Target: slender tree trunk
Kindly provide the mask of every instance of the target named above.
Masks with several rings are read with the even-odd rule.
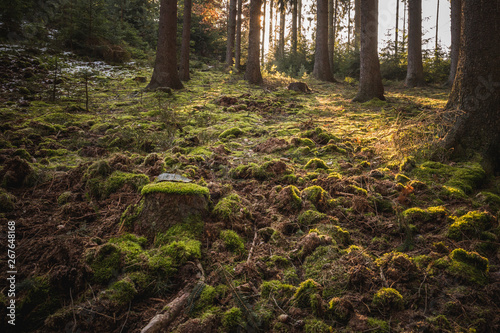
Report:
[[[274,31],[273,26],[273,14],[274,4],[274,0],[270,0],[269,11],[269,41],[268,43],[270,52],[272,49],[273,51],[273,35]]]
[[[406,82],[406,86],[411,88],[413,87],[425,85],[423,69],[422,52],[422,0],[409,0],[409,4],[408,8],[409,16],[408,45],[408,62]]]
[[[285,47],[285,25],[286,9],[284,5],[283,3],[283,5],[280,9],[280,20],[279,41],[279,56],[282,60],[284,56],[285,55],[284,51]]]
[[[458,61],[459,57],[460,44],[461,26],[462,17],[461,13],[462,0],[451,0],[451,51],[450,58],[451,62],[450,69],[450,74],[447,83],[448,86],[452,86],[455,79],[457,68]]]
[[[233,64],[233,58],[235,42],[236,18],[236,0],[230,0],[229,3],[228,19],[227,30],[227,35],[226,58],[226,66],[230,68]]]
[[[179,76],[182,81],[189,81],[190,79],[189,65],[190,41],[191,18],[192,6],[192,0],[184,0],[183,25],[182,39],[181,50],[181,56],[180,63]]]
[[[351,43],[351,3],[352,2],[348,1],[348,14],[347,12],[348,25],[347,29],[348,37],[347,50],[350,51]]]
[[[407,5],[407,1],[404,1],[404,9],[403,14],[404,12],[403,21],[403,34],[402,39],[403,37],[402,44],[402,52],[405,53],[406,51],[407,34],[406,29],[406,22]]]
[[[298,41],[300,41],[302,36],[302,9],[303,3],[302,5],[302,0],[297,0],[297,37]]]
[[[236,30],[235,51],[235,66],[236,70],[240,71],[241,67],[241,45],[242,23],[242,0],[237,0],[237,23]]]
[[[297,32],[297,4],[298,0],[292,0],[293,4],[292,11],[292,52],[293,56],[295,56],[297,52],[298,39]]]
[[[438,55],[439,41],[439,14],[440,2],[441,1],[437,0],[437,4],[436,19],[436,26],[435,45],[435,53],[436,59]]]
[[[462,2],[462,10],[463,14],[461,44],[457,73],[449,99],[447,109],[460,109],[457,121],[444,140],[444,147],[451,151],[452,157],[469,158],[480,155],[483,166],[488,173],[500,174],[500,43],[492,41],[493,36],[500,37],[500,25],[498,21],[500,14],[500,0],[468,0]]]
[[[313,72],[314,77],[320,80],[331,82],[335,82],[330,66],[328,44],[328,0],[317,0],[317,24],[316,39],[315,62]]]
[[[169,87],[175,89],[182,89],[183,87],[178,75],[177,64],[176,37],[177,27],[177,2],[174,0],[161,0],[160,5],[160,13],[157,50],[155,64],[151,80],[146,89],[153,90],[159,87]]]
[[[328,51],[330,67],[332,70],[333,66],[333,50],[334,45],[333,24],[333,12],[334,0],[328,0]],[[333,70],[332,73],[333,75]]]
[[[385,100],[378,55],[378,0],[361,0],[361,46],[360,59],[361,63],[360,74],[360,82],[358,94],[352,101],[364,102],[378,97],[381,100]]]
[[[249,81],[249,83],[254,84],[261,84],[263,80],[260,70],[259,52],[260,40],[260,22],[261,8],[262,0],[250,0],[250,16],[249,31],[248,54],[247,66],[245,74],[245,79]]]
[[[395,51],[394,56],[395,54],[395,59],[398,59],[398,46],[399,28],[399,5],[400,0],[396,0],[396,18],[395,37],[395,41],[394,45]]]
[[[266,0],[262,0],[263,2],[262,24],[262,31],[261,50],[261,61],[262,65],[264,64],[265,52],[265,46],[266,26],[266,6],[267,2]]]
[[[360,32],[361,28],[360,17],[360,0],[355,0],[355,24],[354,41],[355,51],[359,53],[360,41]]]

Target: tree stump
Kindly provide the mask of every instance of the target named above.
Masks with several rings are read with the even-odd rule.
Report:
[[[138,234],[144,235],[153,240],[157,233],[161,233],[166,231],[175,224],[195,222],[199,220],[208,213],[208,208],[209,192],[208,188],[198,185],[189,183],[171,182],[159,182],[146,185],[141,192],[144,197],[144,202],[141,210],[134,225],[134,232]]]

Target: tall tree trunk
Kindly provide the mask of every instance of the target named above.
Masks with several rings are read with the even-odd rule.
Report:
[[[181,55],[179,72],[179,76],[182,81],[189,81],[190,79],[189,67],[190,39],[191,20],[192,4],[192,0],[184,0],[183,25],[182,39],[181,50]]]
[[[226,60],[226,66],[230,68],[233,64],[233,58],[235,42],[236,20],[236,0],[230,0],[229,5],[228,17],[227,32]]]
[[[273,26],[273,14],[274,4],[274,0],[270,0],[269,11],[269,41],[268,43],[270,52],[272,49],[273,51],[273,35],[274,31]]]
[[[355,0],[355,22],[354,41],[355,51],[359,53],[360,41],[360,32],[361,28],[360,17],[360,0]]]
[[[398,59],[398,46],[399,28],[399,8],[400,0],[396,0],[396,20],[395,35],[395,39],[394,46],[395,50],[394,51],[395,59]]]
[[[245,74],[245,79],[249,81],[249,83],[254,84],[261,84],[263,80],[260,70],[259,52],[260,40],[260,22],[261,8],[262,0],[250,0],[250,14],[249,31],[248,54],[247,66]]]
[[[153,90],[159,87],[169,87],[175,89],[182,89],[183,87],[178,75],[177,64],[176,37],[177,27],[177,1],[173,0],[161,0],[160,5],[160,14],[159,23],[158,40],[155,64],[151,80],[146,89]]]
[[[297,4],[298,0],[292,0],[293,3],[292,12],[292,52],[293,56],[295,56],[297,52],[298,39],[297,32]]]
[[[451,51],[450,58],[451,62],[450,69],[450,74],[447,83],[448,86],[452,86],[455,79],[457,68],[458,61],[459,57],[460,44],[461,26],[462,17],[461,13],[462,0],[451,0]]]
[[[404,1],[404,9],[403,14],[404,12],[403,21],[403,34],[402,39],[403,37],[402,44],[402,52],[404,53],[406,52],[407,34],[406,28],[407,24],[406,16],[407,10],[407,1],[408,0]]]
[[[300,41],[302,36],[302,9],[303,3],[302,5],[302,0],[297,0],[297,35],[298,41]]]
[[[237,23],[236,30],[235,51],[235,66],[236,70],[240,71],[241,67],[241,45],[242,23],[242,0],[237,0]]]
[[[348,23],[347,28],[348,37],[347,44],[347,48],[348,52],[350,51],[351,43],[351,7],[351,3],[352,2],[348,1],[347,6],[348,6],[347,19],[348,20],[347,25]]]
[[[328,0],[328,50],[330,67],[331,69],[333,68],[333,55],[334,41],[335,39],[333,33],[333,20],[334,0]],[[332,74],[333,74],[333,70],[332,70]]]
[[[263,2],[262,24],[262,31],[261,50],[261,60],[262,66],[264,63],[265,51],[265,47],[266,25],[266,6],[267,2],[266,0],[262,0]]]
[[[409,0],[408,11],[409,20],[408,37],[408,60],[407,75],[405,83],[407,87],[425,86],[423,69],[422,52],[422,0]]]
[[[435,53],[436,59],[438,55],[439,41],[439,16],[440,2],[441,1],[437,0],[436,20],[436,25],[435,44]]]
[[[378,97],[381,100],[385,100],[378,55],[378,0],[361,0],[361,42],[360,63],[361,61],[359,91],[353,101],[364,102]]]
[[[314,77],[320,80],[331,82],[335,82],[330,66],[328,46],[328,0],[317,0],[317,25],[316,38],[315,61],[313,72]]]
[[[286,9],[283,1],[282,7],[281,5],[280,10],[280,20],[279,41],[279,56],[282,60],[284,56],[285,42],[285,27]]]
[[[492,36],[500,36],[500,25],[498,21],[500,14],[500,0],[468,0],[462,2],[462,30],[460,54],[457,72],[447,107],[449,109],[457,109],[461,111],[455,124],[444,140],[444,147],[450,150],[453,157],[468,158],[479,155],[482,157],[482,163],[487,172],[500,174],[500,43],[492,42]]]

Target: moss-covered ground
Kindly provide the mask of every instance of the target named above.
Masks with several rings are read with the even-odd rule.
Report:
[[[357,88],[345,83],[330,84],[303,77],[315,93],[303,94],[285,89],[291,79],[276,73],[264,73],[264,86],[250,86],[240,74],[225,72],[220,65],[192,61],[192,78],[182,90],[169,93],[143,91],[153,70],[146,65],[132,64],[123,67],[95,68],[89,80],[89,100],[86,104],[84,80],[71,55],[59,55],[59,71],[54,85],[54,56],[35,51],[0,52],[0,57],[12,74],[2,78],[0,96],[0,216],[2,232],[6,234],[8,221],[16,221],[18,331],[61,332],[138,332],[182,291],[190,293],[187,304],[165,330],[171,332],[494,332],[500,331],[500,228],[498,224],[500,180],[483,172],[479,161],[448,161],[445,153],[434,148],[449,127],[444,109],[449,91],[438,86],[406,90],[399,82],[386,86],[386,102],[351,103]],[[142,212],[144,200],[152,191],[174,195],[198,194],[210,198],[208,215],[199,220],[187,220],[149,239],[134,228],[134,219]],[[166,171],[192,179],[191,183],[155,183],[155,178]],[[3,295],[0,313],[4,325],[8,298]],[[6,269],[0,275],[5,281]]]

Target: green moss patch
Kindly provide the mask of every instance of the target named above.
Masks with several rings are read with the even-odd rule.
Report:
[[[393,310],[402,310],[404,307],[403,297],[396,289],[392,288],[382,288],[373,295],[372,306],[384,312],[387,312]]]
[[[493,227],[494,219],[491,215],[485,212],[472,211],[456,219],[454,223],[448,228],[447,236],[455,240],[460,240],[468,238],[480,238],[481,234],[485,231],[489,230]]]
[[[326,211],[333,207],[334,203],[331,197],[328,192],[326,192],[321,186],[316,185],[305,188],[302,192],[302,197],[307,200],[311,202],[319,211]]]
[[[297,307],[302,308],[315,308],[316,297],[320,295],[323,289],[321,285],[312,279],[308,279],[300,284],[293,296],[292,301]]]
[[[328,167],[324,161],[318,158],[313,158],[306,163],[305,168],[308,169],[328,169]]]
[[[450,257],[451,261],[447,269],[452,274],[460,277],[469,282],[484,285],[488,280],[489,262],[487,258],[481,256],[475,252],[469,252],[463,249],[459,248],[454,250],[453,250],[449,257]]]
[[[302,212],[298,217],[298,221],[300,225],[304,226],[309,227],[318,223],[327,218],[327,215],[314,210],[309,210]]]
[[[230,251],[237,254],[241,254],[244,253],[245,249],[244,242],[243,240],[235,231],[231,230],[224,230],[220,232],[220,238],[223,242],[226,248]]]
[[[219,139],[223,139],[233,137],[237,137],[244,133],[243,132],[240,128],[236,127],[235,128],[231,128],[224,131],[219,135]]]
[[[141,194],[145,195],[153,193],[161,193],[183,195],[198,195],[209,196],[209,192],[208,188],[195,184],[188,183],[170,182],[161,182],[145,185],[142,189]]]
[[[287,212],[299,210],[302,208],[303,202],[300,196],[300,192],[297,187],[293,186],[294,185],[290,185],[283,188],[278,194],[275,201],[278,207],[283,211]]]

